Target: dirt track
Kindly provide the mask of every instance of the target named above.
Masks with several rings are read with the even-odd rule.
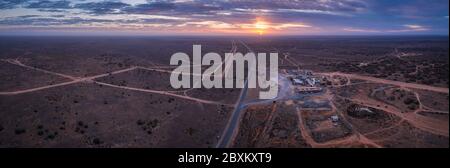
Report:
[[[46,70],[33,67],[23,64],[19,60],[15,59],[13,60],[9,59],[7,60],[1,60],[8,63],[9,63],[29,69],[39,71],[50,74],[64,77],[72,80],[73,81],[66,82],[50,85],[39,87],[28,89],[14,91],[8,92],[0,92],[0,95],[4,95],[6,96],[11,95],[15,95],[33,92],[52,88],[57,87],[68,85],[84,82],[101,84],[107,86],[112,87],[129,90],[158,94],[175,97],[207,104],[229,105],[230,104],[225,104],[218,102],[200,99],[187,96],[183,95],[176,94],[169,91],[154,90],[134,88],[130,87],[120,86],[95,81],[95,79],[108,76],[110,75],[122,73],[134,70],[140,67],[134,66],[125,69],[119,70],[113,72],[107,73],[86,77],[81,78],[63,74]],[[157,69],[157,67],[152,68],[147,69]]]
[[[319,73],[317,74],[328,75],[332,75],[330,76],[337,75],[342,76],[350,78],[357,79],[374,82],[377,83],[388,84],[406,88],[410,88],[415,89],[425,90],[437,92],[442,93],[449,93],[449,88],[436,87],[427,85],[418,84],[412,83],[408,83],[396,81],[389,80],[378,78],[373,77],[365,76],[354,74],[349,74],[338,72],[333,72],[329,73]]]

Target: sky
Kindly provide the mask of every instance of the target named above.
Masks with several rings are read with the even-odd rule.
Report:
[[[331,35],[449,35],[449,0],[271,0],[131,0],[0,0],[0,35]]]

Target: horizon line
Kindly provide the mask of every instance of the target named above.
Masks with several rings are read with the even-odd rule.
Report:
[[[197,34],[193,35],[184,34],[180,35],[171,35],[165,34],[161,35],[151,34],[144,35],[130,34],[43,34],[45,35],[39,34],[1,34],[0,32],[0,37],[256,37],[260,38],[269,37],[328,37],[326,36],[333,37],[399,37],[430,36],[434,36],[449,37],[449,34],[319,34],[297,35],[292,35],[288,34],[284,35],[261,35],[263,36],[257,35],[228,35],[222,34],[214,35],[208,34],[210,35],[201,35]]]

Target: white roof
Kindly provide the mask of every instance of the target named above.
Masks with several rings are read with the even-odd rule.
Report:
[[[294,79],[292,80],[296,83],[298,83],[302,84],[303,82],[303,81],[298,79]]]
[[[336,115],[334,115],[330,117],[332,118],[330,119],[334,120],[338,120],[340,118]]]

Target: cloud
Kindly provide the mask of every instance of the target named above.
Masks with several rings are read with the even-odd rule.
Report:
[[[114,22],[113,20],[101,19],[89,19],[77,17],[69,18],[60,18],[44,17],[40,17],[36,16],[28,17],[19,16],[19,17],[12,18],[8,18],[0,20],[0,25],[17,26],[45,26],[66,25],[82,24],[103,23],[110,23]]]
[[[392,1],[387,7],[384,5],[376,9],[380,12],[385,12],[385,13],[393,16],[398,17],[413,19],[424,19],[422,20],[433,18],[441,17],[446,14],[448,14],[448,10],[449,2],[448,0],[407,0],[407,2],[403,1]]]
[[[343,28],[344,31],[350,32],[354,32],[367,33],[378,33],[383,31],[373,29],[369,29],[357,28]]]
[[[1,0],[0,3],[0,9],[11,9],[15,8],[19,5],[24,3],[25,2],[27,1],[25,0]]]
[[[164,1],[158,0],[149,0],[145,3],[132,5],[120,2],[111,1],[83,3],[75,5],[75,8],[89,11],[90,13],[99,14],[111,13],[134,14],[155,14],[178,15],[184,15],[203,16],[208,17],[213,16],[217,16],[226,12],[227,16],[244,15],[242,14],[253,15],[259,13],[271,13],[275,15],[278,13],[286,13],[297,14],[295,13],[346,16],[350,15],[349,13],[363,10],[368,7],[363,1],[357,0],[319,0],[297,1],[281,0],[279,1],[265,0],[258,1],[250,0],[170,0]]]
[[[404,29],[400,29],[388,30],[388,32],[400,33],[403,32],[414,32],[425,31],[429,31],[430,29],[426,27],[421,25],[411,24],[407,24],[402,26],[406,28]]]
[[[67,12],[67,10],[57,9],[37,9],[38,11],[43,12],[49,12],[53,13],[62,12]]]
[[[277,30],[293,29],[298,28],[310,28],[313,26],[302,23],[272,23],[260,22],[255,23],[239,24],[239,27],[243,29],[257,29],[272,30],[274,29]]]
[[[265,26],[274,31],[292,30],[292,32],[303,32],[308,30],[315,31],[327,31],[341,33],[345,32],[357,34],[365,34],[415,32],[430,32],[438,30],[448,32],[448,23],[443,18],[448,19],[448,6],[442,4],[448,4],[448,0],[436,0],[432,2],[428,0],[413,0],[391,1],[367,0],[245,0],[0,0],[0,9],[8,9],[0,11],[0,26],[16,25],[25,26],[29,25],[55,26],[83,26],[128,27],[168,27],[198,30],[197,27],[212,29],[253,30],[258,17],[268,22]]]
[[[356,0],[316,0],[300,1],[278,0],[280,1],[264,0],[257,1],[249,0],[231,0],[224,3],[233,7],[238,8],[261,9],[270,9],[274,10],[281,9],[290,9],[307,10],[330,11],[353,12],[360,11],[368,6],[362,1]]]
[[[126,13],[139,14],[149,14],[154,12],[158,12],[167,11],[175,9],[175,5],[173,3],[163,2],[148,2],[150,3],[143,4],[139,4],[134,6],[130,6],[122,10]]]
[[[181,1],[168,1],[164,2],[158,1],[150,1],[144,4],[140,4],[128,7],[123,10],[124,13],[139,14],[152,14],[156,13],[160,14],[181,15],[207,14],[215,15],[216,12],[225,10],[225,7],[216,3],[212,2],[190,1]]]
[[[264,0],[257,1],[251,0],[149,0],[145,3],[133,3],[133,5],[116,0],[110,1],[105,0],[97,2],[81,0],[72,1],[64,0],[47,0],[35,1],[27,0],[4,0],[0,2],[3,8],[15,8],[19,4],[24,4],[26,8],[33,9],[45,12],[62,12],[66,9],[76,9],[86,13],[97,15],[112,14],[153,14],[177,16],[190,16],[194,18],[208,18],[221,16],[226,18],[239,17],[245,18],[259,14],[264,13],[276,18],[283,18],[283,15],[291,15],[294,17],[301,14],[320,15],[349,16],[351,12],[358,12],[368,7],[362,0],[313,0],[301,1],[279,0],[280,1]]]
[[[301,23],[282,23],[284,24],[279,24],[273,25],[268,28],[270,28],[278,30],[297,29],[302,28],[312,28],[312,26],[310,25],[305,24]]]
[[[63,0],[57,1],[41,0],[43,1],[32,2],[27,5],[26,8],[39,9],[68,9],[72,8],[69,1]]]
[[[131,6],[129,4],[121,2],[117,2],[111,1],[113,2],[107,1],[103,1],[101,2],[92,2],[77,4],[73,7],[75,8],[84,10],[92,14],[103,14],[120,13],[121,9]]]
[[[344,12],[330,11],[323,10],[311,9],[280,9],[276,11],[285,12],[303,13],[310,14],[317,14],[328,15],[345,16],[352,16],[349,14]]]
[[[413,24],[405,24],[407,25],[402,25],[403,28],[391,29],[372,29],[358,28],[354,28],[350,27],[344,28],[342,30],[347,32],[366,33],[397,33],[412,32],[429,31],[430,29],[425,26]]]
[[[235,25],[219,21],[199,21],[197,22],[188,22],[181,24],[177,25],[177,27],[184,27],[188,26],[201,27],[206,27],[214,29],[234,29],[239,28]]]
[[[425,29],[425,27],[420,25],[408,24],[404,25],[403,26],[409,29],[416,30],[421,29]]]
[[[18,18],[29,18],[40,17],[40,15],[21,15],[23,16],[18,16]]]
[[[36,15],[22,15],[24,16],[10,17],[0,19],[0,26],[28,26],[33,27],[38,26],[53,27],[57,26],[78,27],[84,27],[86,28],[100,26],[102,25],[106,27],[118,27],[135,28],[153,26],[160,26],[164,25],[171,26],[181,24],[185,22],[185,20],[176,18],[163,16],[153,15],[140,18],[138,17],[127,18],[121,17],[118,18],[106,17],[101,18],[97,17],[68,17],[65,15],[52,15],[48,16]]]

